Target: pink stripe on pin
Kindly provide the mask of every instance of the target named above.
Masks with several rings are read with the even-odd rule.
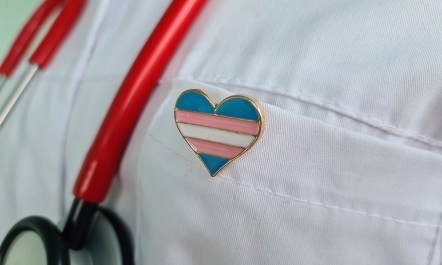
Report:
[[[205,154],[212,155],[229,159],[233,158],[240,154],[244,149],[243,148],[226,145],[197,139],[191,138],[186,138],[186,139],[191,146],[199,153],[203,153]]]
[[[188,123],[196,125],[204,126],[214,128],[231,131],[254,135],[257,135],[259,131],[259,125],[257,122],[225,117],[209,114],[205,114],[186,111],[180,110],[176,110],[176,122]]]

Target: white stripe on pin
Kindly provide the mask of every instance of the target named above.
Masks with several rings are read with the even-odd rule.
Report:
[[[237,133],[232,132],[218,129],[189,124],[177,123],[179,129],[184,137],[188,137],[229,145],[233,146],[237,146],[245,148],[249,147],[255,140],[255,136]]]

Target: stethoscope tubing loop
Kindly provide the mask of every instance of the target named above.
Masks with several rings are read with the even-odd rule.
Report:
[[[44,217],[34,216],[22,219],[13,226],[7,234],[0,246],[0,265],[5,265],[4,261],[10,261],[7,256],[14,246],[15,240],[27,240],[20,238],[20,235],[27,232],[34,232],[38,237],[44,248],[47,265],[70,265],[71,259],[69,249],[64,237],[57,226]],[[114,264],[131,265],[135,264],[134,259],[134,254],[133,241],[129,229],[123,221],[114,212],[99,206],[96,210],[98,214],[94,220],[95,224],[95,229],[104,222],[110,225],[106,225],[112,230],[105,230],[109,233],[112,232],[116,238],[118,244],[120,248],[119,256],[122,260],[115,260]],[[88,236],[94,237],[94,233],[90,230]],[[86,251],[90,251],[90,245]],[[24,256],[30,253],[23,253]],[[100,246],[95,245],[95,248]],[[114,250],[113,248],[107,250]]]
[[[40,238],[43,243],[45,249],[47,261],[47,265],[69,265],[70,263],[68,249],[57,227],[44,217],[32,216],[23,219],[14,225],[14,226],[7,234],[0,247],[0,265],[3,265],[7,256],[11,246],[21,233],[28,231],[35,232]]]

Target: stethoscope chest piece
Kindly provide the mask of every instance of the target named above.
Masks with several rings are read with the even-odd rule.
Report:
[[[29,217],[22,220],[15,225],[8,233],[0,248],[0,265],[27,265],[31,264],[64,265],[130,265],[134,264],[133,257],[133,250],[131,238],[128,230],[122,221],[114,214],[110,211],[101,207],[95,217],[87,237],[86,244],[81,250],[69,250],[64,242],[59,228],[46,219],[41,217]]]

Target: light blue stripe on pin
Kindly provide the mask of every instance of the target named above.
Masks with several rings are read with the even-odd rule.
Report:
[[[182,94],[178,100],[175,107],[178,109],[183,110],[198,112],[212,114],[214,113],[214,108],[206,97],[202,94],[191,91]]]
[[[232,98],[227,100],[214,111],[216,106],[212,106],[208,98],[200,93],[194,91],[190,91],[182,94],[176,104],[176,108],[182,110],[205,113],[210,114],[215,114],[228,117],[237,118],[255,121],[259,121],[259,115],[256,109],[249,101],[242,98]]]

